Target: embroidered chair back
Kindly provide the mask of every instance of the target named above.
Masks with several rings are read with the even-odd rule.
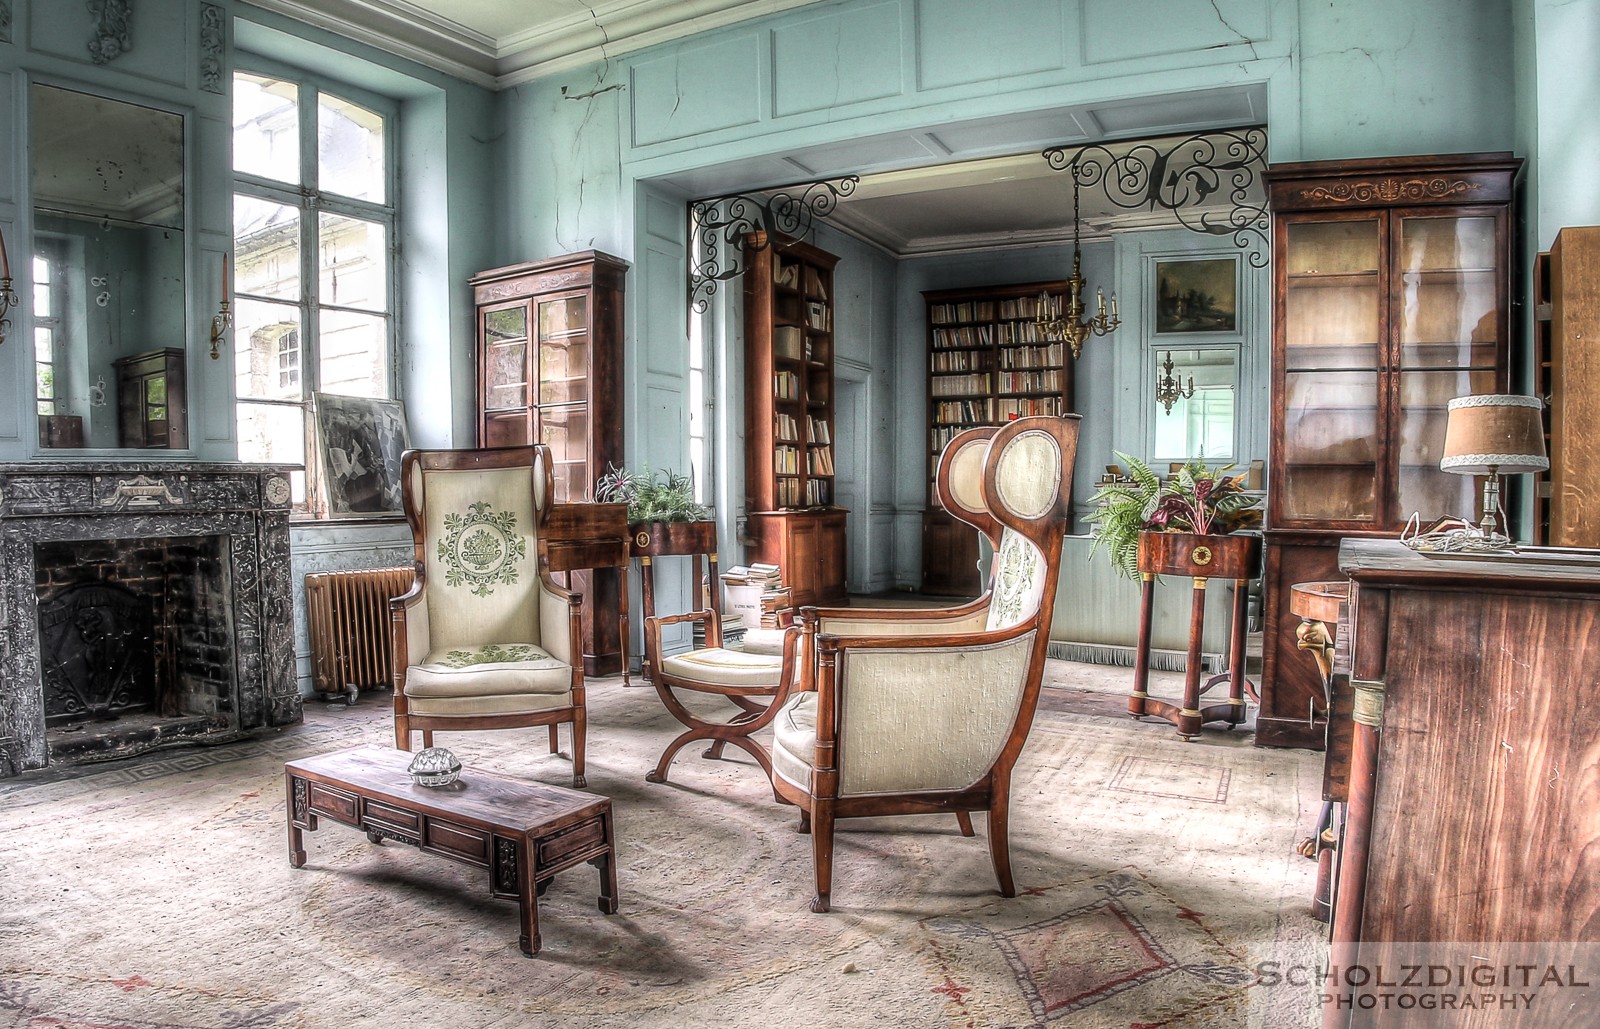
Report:
[[[417,559],[426,576],[429,637],[434,650],[486,643],[541,643],[539,622],[541,585],[538,562],[538,536],[552,491],[548,448],[538,445],[469,452],[414,451],[406,453],[402,468],[407,516],[417,542]]]

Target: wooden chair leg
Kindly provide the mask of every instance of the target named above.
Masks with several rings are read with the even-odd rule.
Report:
[[[586,733],[586,711],[582,706],[575,710],[572,725],[573,753],[573,778],[572,783],[574,788],[586,788],[585,763]],[[554,725],[551,732],[555,731]]]
[[[812,845],[816,890],[816,894],[811,904],[811,910],[816,913],[824,913],[830,911],[834,836],[834,817],[832,800],[820,799],[817,804],[812,819]]]
[[[559,727],[557,723],[552,723],[549,727],[549,750],[551,754],[555,754],[559,752]]]
[[[965,811],[956,812],[959,826],[964,837],[973,837],[975,833],[971,820],[969,812]]]
[[[433,734],[432,730],[423,729],[422,732],[422,737],[424,748],[430,748],[434,746],[433,739]]]
[[[997,788],[992,805],[987,813],[987,826],[992,863],[999,883],[1001,896],[1014,897],[1016,893],[1010,862],[1008,832],[1008,790]]]
[[[395,716],[395,732],[396,748],[403,751],[411,751],[411,733],[409,727],[409,720],[406,715],[397,712]]]

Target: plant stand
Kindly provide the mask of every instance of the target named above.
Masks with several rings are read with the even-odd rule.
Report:
[[[692,563],[692,595],[696,610],[709,610],[719,595],[716,522],[707,520],[690,522],[643,522],[630,524],[632,554],[640,560],[643,612],[647,620],[655,616],[653,562],[655,558],[666,556],[690,556]],[[643,639],[641,677],[648,680],[652,645],[647,631]],[[709,560],[709,582],[702,579],[702,554]],[[715,612],[720,617],[721,612],[719,603]]]
[[[1140,532],[1138,566],[1141,576],[1141,609],[1133,691],[1129,699],[1129,712],[1136,720],[1150,714],[1176,725],[1178,737],[1192,742],[1206,723],[1223,721],[1231,728],[1245,720],[1245,640],[1248,611],[1248,584],[1259,566],[1263,540],[1257,535],[1202,535],[1183,533]],[[1159,575],[1191,576],[1194,585],[1182,706],[1149,696],[1147,688],[1155,577]],[[1232,579],[1235,583],[1235,601],[1227,670],[1200,684],[1201,643],[1208,578]],[[1224,680],[1230,682],[1228,700],[1201,709],[1199,696]]]

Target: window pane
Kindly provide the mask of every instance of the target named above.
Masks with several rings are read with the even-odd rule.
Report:
[[[234,75],[233,146],[234,170],[289,183],[300,182],[299,162],[298,85],[270,77],[239,72]]]
[[[376,113],[337,97],[318,93],[318,164],[319,186],[321,190],[378,203],[385,202],[384,120]]]
[[[300,216],[298,208],[236,193],[234,201],[235,288],[238,293],[264,296],[287,300],[298,300],[301,294],[300,237]]]
[[[319,277],[320,299],[325,304],[381,312],[388,310],[386,233],[383,224],[339,215],[321,214],[319,221]]]
[[[289,304],[242,299],[238,304],[233,339],[235,347],[236,393],[241,398],[299,400],[304,396],[298,376],[292,383],[285,384],[278,359],[289,337],[298,342],[303,336],[299,308]]]
[[[297,405],[238,403],[237,410],[239,460],[246,462],[302,465],[306,462],[303,408]],[[305,500],[305,471],[290,472],[292,503],[303,506]]]
[[[387,350],[387,318],[325,309],[321,312],[318,345],[320,357],[320,391],[372,398],[389,397]]]
[[[34,312],[36,318],[48,318],[54,316],[51,301],[52,266],[46,257],[35,256],[32,261]]]

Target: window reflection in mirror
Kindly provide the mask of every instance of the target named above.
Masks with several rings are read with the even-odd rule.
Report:
[[[1178,397],[1168,412],[1163,403],[1154,400],[1154,458],[1158,461],[1176,461],[1197,457],[1211,463],[1227,463],[1235,458],[1235,408],[1237,372],[1237,347],[1220,347],[1203,349],[1160,349],[1156,351],[1157,376],[1163,374],[1161,366],[1169,353],[1173,363],[1172,375],[1185,391],[1193,378],[1194,390],[1191,397]]]
[[[48,448],[184,447],[187,398],[175,392],[163,397],[163,422],[172,432],[152,439],[142,426],[123,424],[118,412],[137,405],[120,403],[122,389],[137,389],[141,406],[149,382],[119,383],[118,364],[149,354],[184,348],[186,341],[184,204],[184,131],[182,115],[36,82],[30,89],[29,113],[33,224],[31,256],[35,382],[41,445]]]

